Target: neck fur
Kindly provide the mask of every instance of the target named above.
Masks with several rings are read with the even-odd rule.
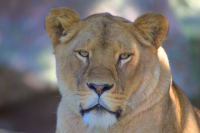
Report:
[[[139,112],[146,110],[154,105],[159,102],[161,98],[169,92],[170,85],[171,81],[171,75],[170,68],[167,56],[163,48],[162,47],[158,49],[158,54],[157,52],[158,58],[155,64],[157,65],[151,69],[148,68],[146,68],[150,66],[146,66],[145,71],[145,75],[143,81],[144,81],[133,95],[130,97],[129,102],[131,103],[132,107],[131,111],[132,113],[134,112],[136,116]]]

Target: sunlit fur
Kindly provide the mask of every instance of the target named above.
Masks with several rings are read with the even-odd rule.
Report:
[[[133,22],[106,13],[93,15],[81,21],[79,16],[73,9],[62,7],[52,9],[46,19],[45,25],[47,32],[51,39],[53,45],[56,62],[56,70],[59,88],[62,98],[58,108],[57,117],[57,133],[120,133],[142,133],[170,133],[174,132],[195,133],[199,133],[200,117],[198,109],[194,109],[190,102],[181,90],[172,80],[168,58],[162,46],[162,42],[166,37],[168,30],[168,21],[162,14],[150,12],[139,17]],[[114,85],[113,87],[105,92],[99,97],[96,92],[88,87],[86,83],[91,83],[99,85],[104,84]],[[84,113],[84,111],[93,107],[99,103],[105,110],[93,110]],[[119,56],[124,53],[128,53],[132,54],[129,58],[121,60]],[[78,52],[82,50],[89,53],[88,57],[81,56]],[[116,117],[117,112],[120,113],[119,118]]]

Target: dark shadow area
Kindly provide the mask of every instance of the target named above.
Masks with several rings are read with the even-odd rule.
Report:
[[[6,129],[19,132],[34,133],[53,133],[55,132],[56,120],[56,112],[58,104],[60,100],[59,92],[55,91],[57,92],[47,92],[35,95],[30,98],[26,99],[25,101],[13,104],[7,105],[1,108],[0,109],[0,128]]]

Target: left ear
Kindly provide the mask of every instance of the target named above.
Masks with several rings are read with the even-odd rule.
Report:
[[[81,21],[79,15],[73,10],[69,8],[65,7],[58,7],[51,9],[51,10],[48,16],[46,17],[45,24],[46,29],[47,33],[51,38],[52,43],[54,47],[59,44],[60,44],[60,40],[59,39],[64,31],[66,33],[68,34],[69,31],[73,29],[71,29],[72,25],[73,25]]]
[[[136,32],[135,36],[136,35],[139,41],[141,41],[141,43],[144,43],[148,45],[154,45],[157,50],[161,45],[163,40],[165,39],[168,32],[168,22],[166,18],[161,14],[160,13],[148,12],[137,18],[133,24],[135,28]]]

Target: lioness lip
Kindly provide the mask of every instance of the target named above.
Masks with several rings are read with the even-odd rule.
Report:
[[[86,110],[82,109],[81,108],[80,112],[83,117],[85,113],[89,113],[91,111],[96,109],[97,110],[101,111],[105,110],[110,113],[115,115],[117,119],[118,118],[121,116],[121,110],[119,109],[115,112],[109,110],[103,107],[102,105],[98,104],[88,109],[84,109]]]

